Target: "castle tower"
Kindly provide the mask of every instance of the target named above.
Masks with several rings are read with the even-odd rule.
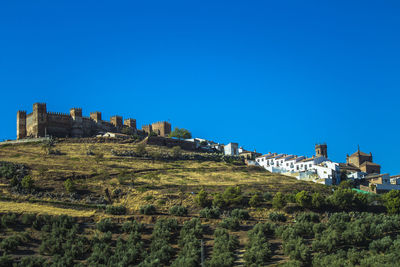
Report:
[[[157,122],[152,124],[152,130],[157,133],[157,134],[161,136],[166,137],[171,133],[171,124],[168,122],[164,121],[162,122]]]
[[[83,126],[82,109],[83,108],[71,108],[70,111],[70,115],[72,118],[70,133],[70,136],[73,137],[80,137],[84,136]]]
[[[315,153],[316,157],[318,157],[322,156],[326,158],[328,158],[327,148],[327,144],[316,144],[315,147]]]
[[[145,133],[150,134],[152,131],[152,125],[151,124],[149,125],[142,125],[142,129]]]
[[[102,113],[97,111],[95,112],[91,112],[90,114],[90,118],[94,120],[96,122],[100,122],[102,119],[101,114]]]
[[[32,135],[35,137],[45,137],[47,133],[47,128],[46,130],[47,124],[47,111],[46,104],[44,103],[34,103],[33,105],[32,122],[33,120]]]
[[[26,137],[27,136],[26,123],[26,112],[24,111],[18,111],[17,114],[17,139],[22,139]]]
[[[134,119],[129,118],[124,120],[124,125],[134,129],[135,131],[136,129],[136,120]]]
[[[116,127],[122,127],[123,123],[122,117],[120,116],[114,115],[116,116],[112,116],[110,119],[110,122]]]
[[[71,108],[70,110],[70,114],[73,119],[76,120],[78,118],[82,118],[82,108]]]

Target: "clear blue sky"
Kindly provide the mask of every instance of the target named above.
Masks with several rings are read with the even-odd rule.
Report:
[[[16,134],[16,112],[20,109],[31,112],[33,102],[46,102],[49,111],[68,112],[71,107],[83,107],[84,116],[95,110],[102,111],[105,119],[115,114],[136,118],[139,125],[161,120],[170,120],[173,126],[183,127],[191,130],[194,136],[222,142],[237,141],[246,148],[267,151],[312,155],[315,142],[327,142],[330,159],[343,162],[347,153],[354,153],[358,143],[364,152],[373,152],[374,160],[382,165],[382,171],[400,174],[399,155],[400,110],[398,105],[400,93],[400,1],[136,1],[0,1],[0,77],[2,126],[0,130],[0,139],[14,139]]]

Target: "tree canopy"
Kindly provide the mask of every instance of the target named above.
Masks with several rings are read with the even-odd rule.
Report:
[[[190,139],[192,136],[190,131],[186,129],[182,128],[175,127],[173,131],[170,133],[170,137],[175,137],[179,139]]]

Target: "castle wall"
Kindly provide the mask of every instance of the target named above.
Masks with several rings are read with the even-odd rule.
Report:
[[[91,119],[92,118],[83,117],[80,124],[75,122],[72,124],[74,125],[73,128],[78,128],[79,126],[81,130],[80,132],[75,134],[75,137],[81,137],[92,136],[96,134],[96,130],[95,132],[96,126],[96,122]],[[81,134],[81,136],[78,135]]]
[[[124,122],[120,116],[114,116],[111,122],[101,120],[101,112],[94,112],[90,113],[90,117],[82,117],[82,108],[71,108],[69,114],[54,112],[47,112],[46,103],[33,103],[33,112],[29,114],[23,111],[17,111],[17,139],[22,139],[26,137],[43,137],[47,135],[57,137],[89,137],[97,135],[100,132],[110,132],[119,133],[123,127],[129,127],[136,131],[136,119],[126,119],[126,125],[124,126]]]
[[[46,128],[45,130],[46,134],[56,137],[69,137],[71,136],[72,124],[72,118],[71,116],[66,114],[49,112],[48,114],[47,112],[47,121]]]

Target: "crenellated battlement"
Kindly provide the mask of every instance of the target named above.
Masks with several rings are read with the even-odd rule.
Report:
[[[102,112],[96,111],[90,112],[90,117],[84,117],[82,111],[84,110],[80,107],[74,107],[69,110],[69,114],[60,112],[47,111],[46,103],[37,102],[33,104],[32,113],[29,114],[25,111],[19,110],[17,113],[17,138],[54,136],[55,137],[89,137],[94,136],[100,133],[111,132],[119,133],[125,131],[128,127],[136,131],[136,119],[130,118],[123,120],[122,116],[116,115],[112,116],[109,121],[102,121]],[[154,128],[158,134],[164,136],[170,132],[171,126],[169,122],[164,121],[160,121],[143,127],[149,135]]]
[[[56,112],[47,112],[48,115],[61,116],[67,117],[71,117],[71,115],[66,113]]]

